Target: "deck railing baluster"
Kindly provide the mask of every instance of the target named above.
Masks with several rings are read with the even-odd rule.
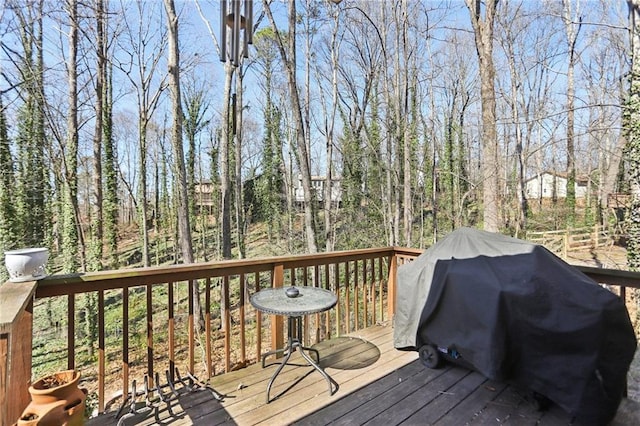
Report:
[[[359,278],[359,261],[355,259],[354,264],[354,280],[353,284],[354,306],[354,327],[356,331],[360,329],[360,299],[359,295],[360,291]]]
[[[368,295],[368,283],[367,279],[368,273],[367,275],[368,260],[363,258],[362,279],[362,283],[363,283],[362,287],[363,297],[362,295],[363,303],[363,323],[365,328],[370,326],[368,319],[368,302],[369,304]]]
[[[341,311],[340,307],[341,303],[340,286],[340,271],[339,273],[340,267],[340,263],[336,263],[334,271],[334,281],[335,291],[337,298],[337,302],[335,308],[335,328],[336,332],[335,337],[339,337],[341,335],[340,331],[341,321],[340,322],[341,315]]]
[[[123,348],[122,359],[122,393],[123,397],[128,394],[129,386],[129,311],[129,288],[127,287],[122,289],[122,308],[123,312],[122,333]]]
[[[253,309],[256,319],[256,362],[260,359],[260,355],[262,352],[262,317],[260,311]],[[255,271],[255,290],[256,292],[260,291],[260,273]]]
[[[320,341],[321,337],[320,336],[320,315],[318,312],[315,316],[315,320],[314,324],[315,328],[315,334],[314,332],[315,337],[314,339],[316,343]],[[318,265],[314,265],[313,272],[313,283],[314,287],[321,287],[320,280],[320,274]]]
[[[245,332],[246,334],[245,324],[246,320],[245,315],[245,289],[246,285],[245,280],[245,275],[240,273],[239,279],[240,283],[239,294],[240,300],[239,300],[240,334],[240,353],[241,351],[240,361],[242,365],[246,365],[246,339]]]
[[[146,318],[147,350],[147,373],[150,383],[149,382],[150,388],[154,386],[153,382],[154,372],[154,353],[153,330],[153,310],[152,285],[148,284],[145,289],[146,293]]]
[[[270,315],[271,319],[271,334],[270,349],[272,350],[284,347],[284,335],[283,331],[284,321],[282,316]],[[272,277],[272,288],[278,288],[283,287],[284,281],[284,266],[281,264],[275,264],[273,268]],[[293,271],[290,270],[292,277],[294,276]],[[293,286],[294,279],[292,278],[291,277]]]
[[[105,320],[104,291],[98,291],[98,411],[103,412],[105,408],[105,361],[106,363],[105,354]]]
[[[344,282],[345,280],[344,289],[345,295],[344,302],[345,324],[345,333],[349,333],[351,330],[351,323],[350,319],[351,313],[351,297],[350,293],[351,291],[350,268],[350,263],[348,260],[345,264],[345,275]]]
[[[221,302],[223,306],[224,318],[221,319],[224,324],[223,328],[224,334],[224,358],[225,372],[229,372],[231,368],[231,364],[230,353],[231,355],[230,344],[231,330],[229,294],[229,276],[224,274],[222,282],[223,288],[222,295],[223,293],[223,299]]]
[[[211,329],[211,278],[207,277],[205,281],[205,342],[206,364],[207,362],[206,368],[207,378],[209,379],[213,376],[212,369],[213,362],[212,364]]]
[[[195,334],[194,313],[194,309],[193,292],[194,284],[193,280],[188,280],[188,291],[187,295],[188,303],[188,371],[195,375],[194,367],[195,369]]]
[[[73,348],[75,348],[75,294],[68,295],[67,318],[67,369],[71,370],[75,368],[75,352]]]
[[[330,321],[331,315],[329,311],[324,312],[325,320],[325,338],[330,339],[331,333],[330,325]],[[325,263],[324,282],[324,288],[330,291],[330,267],[329,263]]]
[[[171,381],[175,380],[174,372],[176,367],[175,356],[175,327],[174,304],[174,291],[175,283],[171,281],[168,285],[167,308],[168,306],[168,339],[169,375]]]
[[[383,258],[379,256],[378,261],[378,276],[379,292],[378,290],[379,298],[379,317],[380,321],[384,321],[383,288]]]

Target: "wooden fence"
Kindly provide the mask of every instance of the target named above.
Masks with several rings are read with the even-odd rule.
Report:
[[[526,235],[527,240],[544,246],[551,251],[565,259],[567,258],[568,252],[573,251],[598,248],[613,245],[614,237],[608,229],[597,225],[592,228],[583,228],[549,231],[528,231]]]

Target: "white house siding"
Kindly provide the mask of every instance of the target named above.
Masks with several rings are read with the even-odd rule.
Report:
[[[558,198],[566,198],[567,179],[562,176],[555,175],[549,172],[545,172],[526,181],[525,193],[528,199],[550,198],[553,196],[554,182],[555,177],[556,193]],[[575,186],[575,192],[576,198],[582,198],[586,197],[586,190],[587,192],[586,182],[580,182],[576,181]]]

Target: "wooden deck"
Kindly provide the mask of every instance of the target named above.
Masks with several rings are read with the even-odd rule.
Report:
[[[437,370],[425,369],[415,352],[401,352],[393,348],[391,326],[378,325],[348,336],[324,342],[315,346],[320,352],[323,367],[341,386],[333,396],[328,393],[328,384],[322,376],[310,367],[285,366],[272,388],[271,396],[280,395],[276,400],[266,405],[266,385],[277,366],[269,366],[264,369],[259,364],[234,372],[214,377],[210,383],[216,390],[226,396],[223,402],[216,401],[208,390],[184,394],[168,403],[158,403],[155,408],[141,409],[142,413],[120,421],[124,425],[150,425],[154,424],[175,425],[283,425],[287,424],[310,425],[340,424],[345,425],[361,424],[374,425],[481,425],[506,423],[516,425],[571,425],[570,417],[556,405],[544,412],[538,411],[526,392],[486,379],[477,373],[452,365]],[[622,405],[628,408],[613,421],[617,425],[639,424],[640,411],[637,404],[627,407],[627,400]],[[90,420],[89,425],[108,425],[117,423],[112,414]]]

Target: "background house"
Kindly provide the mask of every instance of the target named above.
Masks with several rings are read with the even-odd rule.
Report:
[[[525,181],[525,192],[527,199],[539,199],[552,198],[554,194],[554,184],[557,198],[566,198],[567,192],[567,174],[556,173],[545,171]],[[576,198],[586,198],[588,178],[583,176],[581,177],[576,177],[575,188],[575,194]]]
[[[311,183],[312,187],[315,192],[315,199],[318,201],[324,201],[324,189],[326,182],[326,176],[311,176]],[[340,177],[334,177],[331,181],[331,201],[339,204],[341,200],[341,181]],[[302,179],[299,175],[294,189],[295,201],[299,203],[304,202],[304,190],[302,184]]]

